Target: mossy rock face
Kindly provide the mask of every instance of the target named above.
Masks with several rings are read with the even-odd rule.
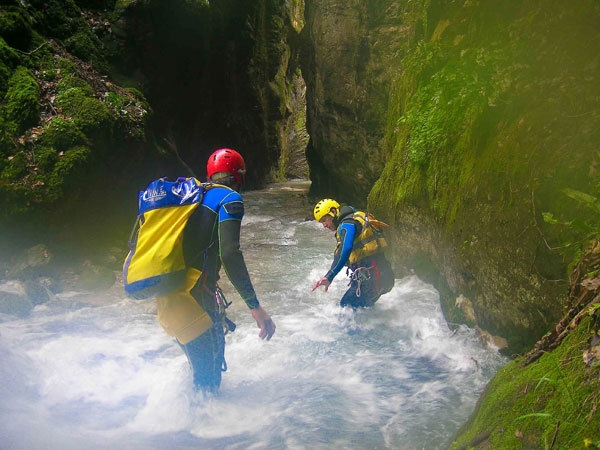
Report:
[[[73,0],[31,0],[30,2],[33,8],[33,14],[40,28],[40,32],[47,36],[62,39],[68,38],[76,32],[78,28],[85,26],[85,23],[81,15],[81,11]]]
[[[499,371],[487,387],[470,420],[466,423],[448,448],[454,450],[473,448],[547,448],[548,442],[554,442],[554,448],[574,449],[597,448],[600,444],[600,416],[596,411],[600,404],[600,364],[593,367],[587,366],[584,358],[594,326],[590,318],[586,317],[557,350],[547,353],[534,363],[525,367],[521,367],[522,359],[517,359]]]
[[[60,102],[64,96],[74,95],[73,93],[69,94],[68,91],[72,88],[76,88],[80,91],[73,91],[82,96],[92,97],[94,94],[93,88],[86,81],[79,77],[74,74],[67,72],[61,78],[58,82],[56,88],[59,103],[56,105],[60,107]],[[68,103],[68,99],[62,103]],[[65,70],[69,71],[69,67]]]
[[[8,162],[8,157],[14,153],[15,145],[12,137],[15,131],[15,125],[11,122],[6,121],[0,113],[0,171]]]
[[[77,145],[88,144],[88,141],[85,135],[74,122],[57,116],[45,124],[38,142],[40,146],[52,148],[59,152],[64,151]]]
[[[49,173],[53,168],[57,162],[59,157],[59,152],[55,148],[51,147],[38,147],[36,153],[36,160],[35,162],[38,168],[41,173]]]
[[[8,90],[5,96],[4,100],[6,104],[5,110],[6,118],[11,121],[15,122],[18,126],[19,131],[23,131],[39,122],[40,102],[40,89],[36,80],[30,71],[24,67],[19,67],[14,73],[8,83]]]
[[[101,141],[108,141],[112,138],[114,121],[107,106],[102,102],[94,98],[88,98],[82,103],[81,107],[73,117],[75,123],[85,134],[93,139],[98,143]]]
[[[75,63],[71,60],[63,57],[58,59],[57,66],[60,71],[63,78],[67,78],[69,75],[74,76],[77,72],[77,68]]]
[[[112,129],[114,121],[108,108],[104,103],[90,96],[89,86],[85,87],[71,87],[60,93],[57,97],[55,103],[64,113],[73,118],[74,124],[87,136],[94,138],[98,138],[102,136],[112,137]]]
[[[150,106],[140,92],[134,89],[129,89],[123,93],[111,92],[107,92],[104,97],[103,102],[111,113],[116,119],[114,124],[116,128],[122,131],[126,136],[136,139],[144,139],[146,134],[145,122],[140,119],[150,115]]]
[[[567,310],[553,330],[542,337],[529,352],[501,369],[487,386],[472,415],[459,431],[450,445],[449,449],[542,448],[578,449],[580,448],[600,448],[600,417],[597,413],[600,403],[600,341],[598,333],[600,326],[600,242],[594,239],[582,253],[572,273]]]
[[[23,152],[17,153],[8,160],[8,162],[0,174],[0,179],[4,181],[15,181],[19,179],[27,174],[27,169],[26,158]]]
[[[391,155],[368,198],[371,210],[398,230],[400,245],[395,259],[397,266],[410,267],[428,253],[433,266],[429,272],[441,274],[450,290],[441,299],[445,314],[458,318],[455,302],[461,295],[470,300],[479,327],[509,340],[509,354],[524,352],[559,319],[567,294],[569,265],[577,256],[578,246],[600,228],[594,199],[599,198],[600,175],[596,172],[599,110],[597,67],[600,63],[599,30],[580,25],[600,16],[597,6],[585,0],[569,8],[548,13],[548,6],[508,2],[501,8],[482,3],[422,4],[412,17],[422,17],[422,27],[413,22],[411,42],[396,64],[403,69],[391,88],[385,144]],[[582,114],[565,114],[574,108]]]
[[[91,150],[85,146],[79,146],[70,149],[64,152],[55,165],[52,172],[48,177],[47,188],[50,199],[58,199],[64,194],[65,190],[80,183],[85,179],[86,169],[88,167],[91,154]]]
[[[88,28],[82,28],[76,33],[65,40],[65,46],[68,51],[82,60],[91,62],[98,70],[104,72],[108,69],[106,61],[100,50],[102,44],[94,34]]]
[[[13,8],[15,9],[4,10],[0,11],[0,35],[6,42],[10,46],[18,49],[24,51],[28,50],[32,42],[33,32],[29,18],[23,15],[20,10]]]

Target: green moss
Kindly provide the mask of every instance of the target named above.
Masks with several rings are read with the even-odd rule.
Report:
[[[115,4],[115,9],[118,10],[124,10],[132,4],[134,4],[138,2],[140,0],[117,0]]]
[[[38,76],[41,81],[50,82],[57,80],[58,76],[56,68],[52,57],[48,57],[41,60],[40,59]]]
[[[94,94],[93,88],[84,80],[76,75],[72,74],[65,74],[60,80],[57,84],[57,92],[60,103],[63,94],[68,96],[81,95],[88,97],[92,97]],[[72,88],[79,88],[81,92],[74,91],[68,94],[67,91]]]
[[[112,136],[114,121],[107,106],[102,102],[94,98],[87,98],[80,106],[79,110],[73,115],[74,123],[88,136],[93,139],[101,137],[109,138]]]
[[[143,138],[145,134],[146,117],[151,112],[150,107],[141,93],[134,89],[128,89],[125,93],[107,92],[104,98],[104,102],[114,118],[116,118],[116,125],[126,136],[136,138]]]
[[[87,144],[87,139],[85,135],[77,126],[73,121],[65,119],[61,117],[54,117],[53,119],[45,124],[38,142],[41,147],[48,147],[53,148],[60,152],[75,146]]]
[[[96,36],[87,28],[82,28],[76,33],[65,40],[65,45],[67,49],[71,53],[84,61],[91,62],[97,69],[106,70],[106,62],[100,50],[101,44]]]
[[[0,11],[0,34],[6,42],[10,46],[24,51],[28,49],[32,41],[33,35],[30,20],[17,8],[10,8],[12,9]]]
[[[51,200],[55,200],[61,197],[69,186],[76,186],[85,176],[85,170],[88,165],[91,154],[91,150],[85,146],[77,146],[65,152],[55,165],[54,168],[47,181],[47,189],[48,195]]]
[[[11,71],[9,67],[3,62],[5,61],[0,60],[0,94],[4,94],[6,91],[8,87],[8,79],[9,81],[11,75]]]
[[[59,157],[58,151],[52,147],[40,147],[38,146],[36,150],[35,157],[35,164],[38,169],[43,173],[49,173],[54,167]]]
[[[14,134],[14,124],[5,120],[1,113],[0,116],[0,171],[7,163],[7,158],[14,153],[15,145],[12,137]]]
[[[75,0],[76,4],[81,8],[86,9],[92,9],[105,10],[113,8],[117,0]]]
[[[33,15],[42,34],[52,37],[61,39],[65,39],[72,35],[81,27],[85,27],[85,22],[81,16],[81,12],[73,0],[31,0],[30,3],[34,8]]]
[[[5,183],[0,180],[0,202],[3,206],[0,210],[0,218],[6,217],[27,211],[29,206],[27,200],[29,193],[26,187],[18,184]]]
[[[59,108],[65,114],[69,116],[74,116],[81,108],[86,99],[90,98],[90,94],[87,88],[77,87],[67,87],[64,91],[58,92],[55,101],[55,106]]]
[[[12,182],[17,180],[27,174],[27,167],[26,160],[25,156],[23,152],[20,152],[9,158],[0,174],[0,180]]]
[[[76,66],[74,62],[68,59],[64,58],[60,58],[58,61],[57,65],[60,72],[63,77],[65,77],[68,75],[76,75],[77,71],[77,70]]]
[[[112,132],[113,119],[106,105],[102,102],[90,96],[86,88],[73,87],[68,89],[56,96],[55,104],[63,113],[73,118],[75,125],[91,138],[96,137],[100,132],[110,135]]]
[[[556,350],[544,354],[540,359],[526,367],[520,367],[522,360],[515,360],[499,371],[490,383],[470,421],[465,425],[449,449],[469,448],[481,436],[487,436],[488,448],[550,448],[550,443],[555,441],[552,448],[575,449],[583,448],[585,439],[595,443],[600,442],[600,417],[595,413],[600,404],[600,369],[586,367],[581,354],[588,347],[593,327],[590,318],[585,318],[574,332],[570,334]]]
[[[39,121],[40,101],[40,88],[32,74],[27,68],[21,66],[17,68],[9,81],[9,87],[4,99],[6,106],[5,111],[7,119],[16,123],[21,132],[34,125]]]

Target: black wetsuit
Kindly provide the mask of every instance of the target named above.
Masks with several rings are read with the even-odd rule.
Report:
[[[212,328],[186,344],[182,346],[192,366],[195,387],[206,392],[217,392],[221,382],[221,372],[225,370],[224,350],[225,346],[223,317],[219,314],[215,297],[216,284],[219,278],[219,270],[223,267],[229,279],[247,305],[251,309],[257,308],[259,304],[240,249],[240,237],[241,223],[244,213],[244,205],[241,195],[233,190],[220,185],[213,187],[206,192],[201,205],[194,211],[185,228],[183,242],[184,256],[187,266],[202,271],[202,276],[190,292],[193,296],[210,315],[213,321]]]

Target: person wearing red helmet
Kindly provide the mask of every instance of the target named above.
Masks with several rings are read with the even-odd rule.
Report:
[[[244,160],[238,152],[229,148],[221,148],[211,154],[207,162],[207,176],[210,186],[206,191],[201,203],[192,213],[184,230],[183,241],[184,258],[187,268],[202,273],[189,292],[192,296],[209,315],[213,323],[211,328],[184,344],[180,344],[187,356],[192,368],[195,388],[206,393],[214,394],[218,392],[221,381],[221,373],[226,370],[224,355],[225,343],[224,334],[235,325],[228,319],[224,321],[223,309],[228,305],[217,284],[221,267],[223,267],[229,279],[248,307],[260,330],[259,337],[270,341],[276,327],[269,315],[260,305],[251,281],[240,247],[241,224],[244,213],[244,205],[242,197],[238,191],[243,184],[246,168]]]
[[[235,185],[239,188],[243,184],[246,171],[246,166],[243,157],[235,150],[228,148],[223,148],[215,151],[209,158],[207,162],[207,176],[209,181],[216,182],[232,187]]]

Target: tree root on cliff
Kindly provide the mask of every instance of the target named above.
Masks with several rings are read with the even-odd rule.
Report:
[[[525,367],[540,358],[543,353],[557,348],[564,338],[571,330],[575,329],[583,317],[590,312],[593,305],[600,302],[600,278],[598,274],[600,267],[600,242],[595,240],[581,258],[577,266],[572,273],[568,300],[569,309],[552,331],[543,336],[525,356],[521,367]],[[597,329],[599,320],[596,320]],[[594,316],[599,311],[595,310]]]

